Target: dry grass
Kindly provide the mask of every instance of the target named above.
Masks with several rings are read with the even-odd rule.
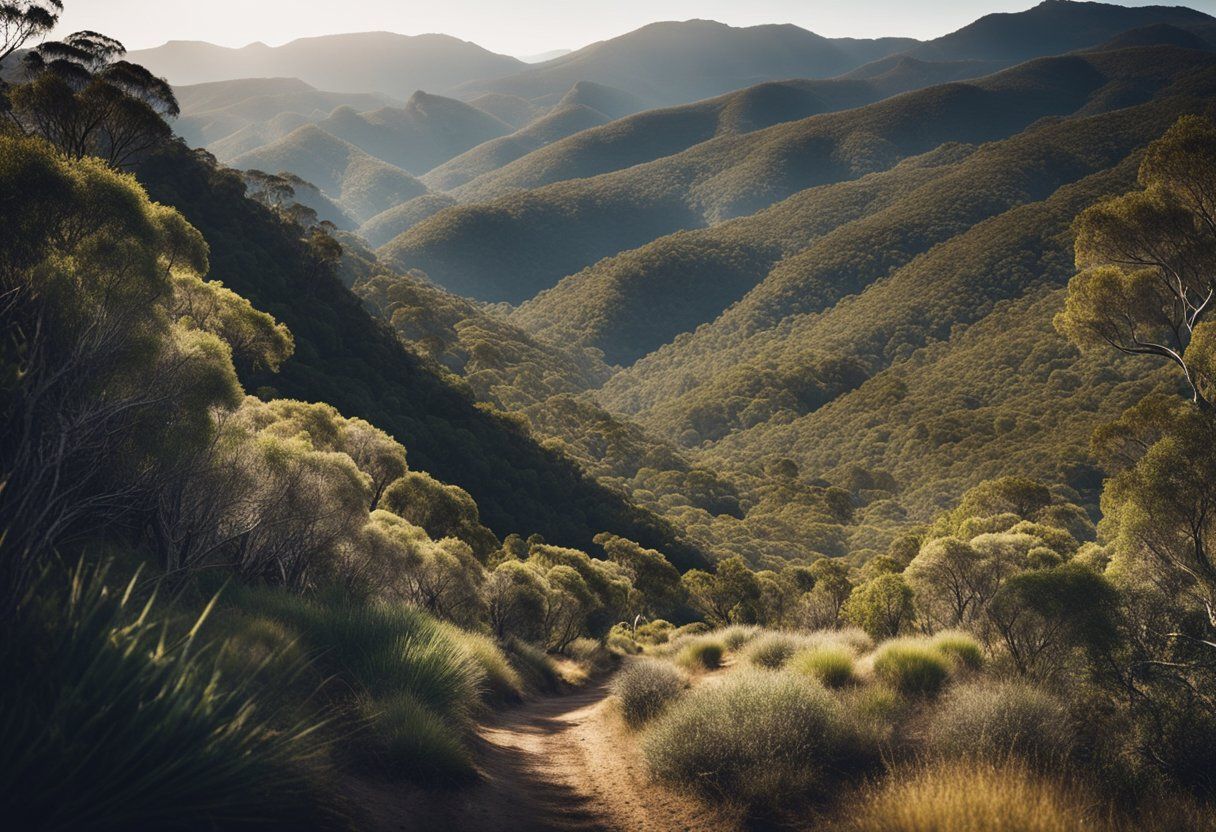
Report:
[[[899,771],[860,798],[848,819],[833,828],[842,832],[1023,832],[1097,832],[1110,828],[1099,819],[1102,814],[1096,803],[1086,792],[1057,780],[1046,779],[1019,765],[979,764],[955,761],[919,766]]]

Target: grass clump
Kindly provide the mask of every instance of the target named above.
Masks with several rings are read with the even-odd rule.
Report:
[[[934,648],[952,661],[957,668],[972,670],[979,670],[984,665],[984,657],[983,650],[978,641],[969,634],[958,631],[944,631],[937,634],[932,638],[931,643]]]
[[[553,659],[543,650],[527,642],[515,638],[507,640],[505,650],[508,660],[520,675],[527,689],[544,693],[557,692],[561,687],[562,682],[560,674]]]
[[[388,775],[432,782],[468,779],[474,770],[470,753],[465,745],[463,733],[454,725],[407,694],[400,694],[377,701],[370,700],[364,703],[363,710],[368,723],[369,746],[364,749],[375,761],[379,770]]]
[[[1074,744],[1075,732],[1064,704],[1050,694],[1027,683],[1015,681],[979,681],[954,688],[935,710],[928,729],[926,745],[931,752],[946,757],[963,756],[1002,760],[1012,755],[1041,766],[1060,765],[1067,759]]]
[[[107,567],[87,568],[80,565],[62,584],[48,572],[6,623],[0,646],[0,666],[10,682],[0,686],[0,802],[14,828],[110,830],[205,828],[239,829],[272,822],[305,829],[319,826],[316,782],[310,774],[324,746],[319,725],[267,707],[272,691],[252,687],[247,677],[226,677],[220,670],[220,650],[200,642],[199,633],[210,606],[192,623],[176,629],[169,617],[160,617],[155,600],[135,599],[136,578],[116,588],[107,585]]]
[[[836,828],[854,832],[1090,832],[1107,828],[1094,815],[1094,805],[1090,797],[1060,781],[1047,780],[1020,766],[943,762],[895,773],[889,780],[858,801],[853,820]]]
[[[668,662],[656,659],[635,659],[629,661],[613,681],[612,690],[619,700],[625,721],[632,727],[637,728],[659,715],[668,705],[682,695],[687,687],[687,680],[681,671]]]
[[[828,688],[840,688],[848,685],[855,681],[855,660],[851,651],[846,647],[834,645],[825,645],[806,649],[796,653],[789,663],[790,669],[800,674],[812,677]]]
[[[721,664],[722,658],[725,651],[721,642],[710,638],[701,637],[691,640],[682,647],[676,655],[675,663],[686,670],[710,670],[718,668]]]
[[[950,665],[947,659],[930,644],[921,640],[900,639],[886,642],[879,647],[874,656],[873,666],[876,677],[905,695],[933,695],[939,692],[949,678]]]
[[[729,651],[737,651],[756,637],[760,632],[760,628],[754,625],[734,624],[717,630],[715,634]]]
[[[521,701],[524,690],[524,683],[520,673],[510,662],[500,645],[488,635],[464,630],[450,623],[441,623],[442,632],[464,650],[480,670],[484,679],[483,695],[490,703],[509,703]]]
[[[780,632],[766,632],[754,638],[751,642],[747,644],[745,652],[748,659],[753,665],[768,669],[781,669],[801,645],[800,639],[792,634]]]
[[[696,689],[678,701],[652,723],[643,740],[643,753],[653,774],[663,781],[694,789],[715,798],[742,802],[753,808],[771,808],[824,787],[832,777],[870,762],[869,749],[835,698],[822,687],[792,673],[743,670],[727,677],[720,685]]]

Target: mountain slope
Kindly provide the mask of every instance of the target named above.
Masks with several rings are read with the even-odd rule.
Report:
[[[362,93],[338,93],[321,91],[296,78],[253,78],[176,87],[175,91],[182,113],[174,123],[174,130],[193,146],[206,146],[222,160],[277,139],[304,123],[319,121],[338,107],[347,106],[362,110],[378,108],[386,103],[383,97]],[[265,137],[260,143],[249,145],[250,138],[236,139],[242,133]],[[234,153],[218,145],[225,142],[228,146],[245,145],[244,150]],[[291,128],[283,132],[282,126],[291,122]]]
[[[1066,120],[987,145],[961,159],[943,151],[859,180],[805,191],[755,215],[704,230],[657,240],[644,247],[597,263],[526,303],[515,316],[529,330],[604,350],[609,362],[628,364],[679,335],[709,321],[758,283],[764,282],[740,306],[758,310],[751,327],[763,326],[793,312],[812,312],[831,305],[839,297],[876,278],[969,225],[1025,201],[1039,199],[1070,181],[1116,162],[1145,140],[1143,132],[1125,127],[1125,117],[1117,114],[1093,122],[1111,125],[1112,136],[1099,143],[1104,128],[1079,120]],[[1112,78],[1112,67],[1153,66],[1140,80],[1189,74],[1195,66],[1216,66],[1216,58],[1180,50],[1169,49],[1100,56],[1092,63]]]
[[[257,169],[273,173],[286,171],[297,175],[316,186],[358,222],[362,222],[386,210],[427,192],[426,186],[401,169],[375,158],[351,144],[335,137],[315,125],[309,124],[299,128],[277,142],[237,156],[229,162],[233,167],[246,170]]]
[[[577,81],[590,81],[622,89],[643,99],[649,107],[673,105],[697,100],[770,80],[804,77],[830,77],[915,44],[913,40],[892,38],[874,40],[828,39],[791,25],[766,25],[738,28],[707,20],[654,23],[611,40],[603,41],[508,76],[467,83],[459,88],[467,96],[491,92],[510,94],[533,100],[560,95]]]
[[[404,107],[384,107],[361,114],[350,107],[338,108],[317,124],[321,129],[390,164],[416,175],[421,175],[437,165],[479,144],[511,132],[510,126],[488,113],[457,100],[418,91],[414,93]]]
[[[1126,50],[1114,53],[1041,59],[974,82],[949,84],[905,94],[853,110],[818,115],[741,135],[723,135],[666,158],[588,179],[566,181],[481,204],[453,207],[437,214],[386,245],[380,253],[402,268],[419,268],[450,290],[484,299],[520,302],[607,256],[639,246],[664,235],[754,212],[806,188],[841,181],[889,168],[905,157],[924,153],[947,141],[981,142],[1010,136],[1043,117],[1065,115],[1137,97],[1144,99],[1200,58],[1188,50]]]
[[[286,77],[299,78],[319,88],[341,92],[382,93],[403,100],[419,88],[443,92],[476,78],[488,78],[515,72],[527,65],[516,59],[488,51],[471,43],[441,33],[410,36],[381,32],[370,32],[299,39],[275,48],[259,43],[236,49],[194,41],[173,41],[152,49],[131,51],[127,58],[178,85],[245,78]]]

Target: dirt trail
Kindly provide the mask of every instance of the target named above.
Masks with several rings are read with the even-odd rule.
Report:
[[[483,779],[472,787],[425,793],[358,784],[353,798],[370,817],[364,828],[380,831],[432,829],[444,832],[660,832],[737,828],[737,822],[689,798],[650,782],[631,737],[608,705],[608,681],[602,680],[572,694],[542,698],[505,710],[480,729],[478,765]]]

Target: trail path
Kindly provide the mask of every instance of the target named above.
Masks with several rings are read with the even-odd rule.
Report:
[[[360,806],[372,816],[366,828],[380,832],[421,829],[453,832],[690,832],[694,830],[729,830],[736,827],[736,821],[681,795],[649,781],[637,750],[620,721],[607,707],[608,681],[599,681],[573,694],[540,698],[504,711],[480,729],[479,767],[483,776],[480,784],[447,792],[409,793],[361,784],[354,795]]]

